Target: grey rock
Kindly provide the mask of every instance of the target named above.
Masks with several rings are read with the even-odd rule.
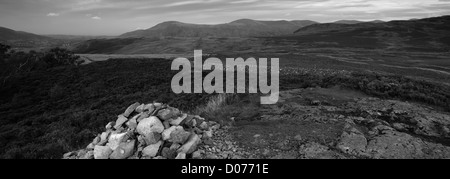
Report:
[[[146,111],[150,114],[154,112],[155,108],[156,107],[152,104],[148,104],[144,106],[144,111]]]
[[[137,127],[137,117],[133,117],[135,118],[130,119],[126,124],[130,130],[135,130]]]
[[[172,119],[179,116],[180,115],[180,111],[177,109],[169,107],[169,108],[164,109],[159,111],[157,116],[162,120],[163,120],[163,121]]]
[[[144,112],[145,113],[140,113],[138,118],[136,120],[138,123],[142,121],[144,119],[148,118],[150,115],[148,113]]]
[[[114,151],[110,156],[111,159],[125,159],[133,155],[133,154],[135,150],[135,145],[136,141],[134,140],[133,140],[126,142],[122,142]]]
[[[204,131],[204,137],[208,138],[212,138],[213,136],[213,132],[211,129],[207,131]]]
[[[170,124],[173,126],[179,126],[182,122],[183,121],[187,118],[188,115],[187,114],[183,114],[183,115],[179,117],[176,119],[172,119],[170,120]]]
[[[342,152],[354,155],[358,155],[361,156],[366,155],[365,152],[367,144],[367,140],[362,132],[353,127],[349,124],[346,124],[346,126],[338,144],[337,143],[337,148],[341,150]]]
[[[169,128],[164,130],[162,134],[162,139],[165,141],[170,139],[171,135],[172,132],[176,130],[181,128],[182,131],[183,128],[179,126],[177,127],[178,126],[173,126]]]
[[[92,143],[91,143],[85,148],[88,150],[93,150],[95,147],[96,146]]]
[[[106,144],[108,141],[108,139],[111,133],[110,131],[106,131],[108,132],[104,132],[102,133],[100,138],[101,138],[100,142],[96,145],[98,145],[102,146]]]
[[[118,148],[119,146],[123,141],[127,140],[127,133],[121,133],[119,134],[111,134],[109,138],[107,146],[109,146],[112,150],[116,150],[117,146]]]
[[[140,103],[135,103],[131,105],[130,105],[125,111],[123,115],[125,117],[129,117],[135,110],[139,105],[140,107]]]
[[[101,142],[101,135],[98,135],[97,137],[93,139],[92,143],[94,146]]]
[[[153,116],[145,119],[144,119],[140,122],[139,123],[137,127],[137,131],[139,134],[144,136],[148,145],[153,144],[159,141],[159,139],[161,136],[160,134],[164,131],[164,127],[160,120],[156,117]]]
[[[141,104],[140,106],[136,107],[135,111],[138,113],[140,113],[144,112],[145,106],[145,104]]]
[[[209,126],[208,126],[207,122],[203,121],[205,122],[202,122],[199,126],[200,129],[203,130],[208,130]]]
[[[124,123],[128,121],[128,119],[123,115],[119,115],[117,120],[116,120],[114,128],[117,129],[119,129]]]
[[[200,151],[196,151],[192,154],[192,158],[195,159],[202,159],[202,153]]]
[[[163,124],[165,129],[167,129],[171,127],[170,123],[168,122],[170,121],[164,121]]]
[[[170,137],[170,141],[174,143],[184,144],[188,139],[191,134],[191,133],[186,131],[182,128],[176,128],[175,130],[171,132]]]
[[[79,158],[81,159],[94,159],[94,152],[92,149],[91,151],[87,151],[84,155]]]
[[[186,159],[186,153],[179,153],[176,157],[175,159]]]
[[[157,156],[159,150],[162,144],[162,141],[157,142],[156,144],[150,145],[144,148],[142,152],[143,156],[149,157],[153,157]]]
[[[110,122],[105,126],[106,130],[110,130],[115,126],[115,122]]]
[[[96,147],[95,145],[94,152],[94,158],[97,159],[108,159],[110,155],[113,151],[110,147],[106,146],[101,146],[97,145]]]
[[[182,145],[180,149],[178,149],[178,153],[182,153],[191,154],[195,151],[197,150],[197,145],[201,143],[201,140],[197,134],[192,134],[189,138],[187,142],[183,145]]]

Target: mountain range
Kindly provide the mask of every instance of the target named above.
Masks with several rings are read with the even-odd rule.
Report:
[[[450,15],[430,18],[383,22],[384,21],[373,21],[367,22],[348,20],[337,21],[332,23],[319,23],[307,20],[285,21],[262,21],[247,19],[241,19],[228,23],[213,25],[190,24],[174,21],[164,22],[148,29],[129,32],[116,37],[98,38],[85,38],[66,36],[42,36],[29,33],[16,31],[5,28],[0,28],[0,41],[13,41],[22,44],[32,41],[40,42],[35,44],[42,46],[42,42],[47,42],[56,39],[65,39],[64,43],[77,38],[76,45],[72,45],[77,52],[82,53],[173,53],[188,52],[195,48],[213,49],[221,48],[217,46],[218,40],[229,44],[228,50],[240,46],[244,49],[259,48],[266,43],[261,41],[249,43],[234,38],[268,37],[286,41],[298,41],[294,43],[323,44],[337,44],[342,47],[397,49],[407,48],[411,49],[447,51],[450,46]]]
[[[139,30],[123,34],[118,37],[123,38],[139,38],[144,37],[148,38],[157,37],[250,37],[273,36],[291,34],[296,30],[302,27],[308,26],[313,24],[317,24],[317,22],[305,20],[287,21],[260,21],[248,19],[241,19],[229,23],[214,25],[203,25],[183,23],[182,22],[172,21],[161,23],[151,28],[144,30]]]

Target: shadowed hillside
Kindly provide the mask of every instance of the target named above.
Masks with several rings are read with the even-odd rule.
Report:
[[[344,44],[342,46],[350,46],[353,42],[353,46],[358,46],[362,45],[371,48],[400,49],[426,51],[443,51],[448,52],[450,45],[450,16],[442,16],[444,17],[439,17],[416,20],[402,21],[394,21],[382,23],[368,23],[346,24],[338,23],[316,24],[301,28],[295,32],[299,40],[306,42],[316,42],[320,41],[330,43]]]
[[[119,36],[123,38],[136,37],[200,37],[241,37],[264,36],[272,36],[290,34],[297,30],[295,29],[317,23],[312,21],[259,21],[247,19],[241,19],[230,23],[215,25],[204,25],[190,24],[174,21],[164,22],[146,30],[140,30],[127,33]]]

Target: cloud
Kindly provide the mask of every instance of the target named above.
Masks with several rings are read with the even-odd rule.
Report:
[[[102,18],[98,16],[93,16],[95,17],[91,17],[91,19],[96,20],[102,20]]]
[[[59,13],[48,13],[47,16],[50,17],[56,17],[60,15]]]

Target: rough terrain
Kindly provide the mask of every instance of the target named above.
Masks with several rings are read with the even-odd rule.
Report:
[[[435,159],[450,158],[450,115],[428,106],[395,100],[386,100],[370,97],[355,91],[335,87],[330,89],[318,88],[298,89],[281,92],[281,99],[277,105],[264,105],[252,111],[244,112],[233,118],[231,125],[222,126],[213,122],[205,122],[204,130],[199,130],[200,127],[191,127],[192,135],[199,135],[202,141],[186,155],[175,152],[184,143],[178,144],[161,140],[152,155],[145,154],[145,141],[141,141],[133,150],[138,152],[125,158],[139,158],[144,159],[155,158],[173,159],[178,158],[209,159]],[[90,145],[88,149],[66,154],[65,158],[94,158],[97,148]],[[195,119],[202,119],[198,115]],[[165,130],[170,128],[166,125]]]

